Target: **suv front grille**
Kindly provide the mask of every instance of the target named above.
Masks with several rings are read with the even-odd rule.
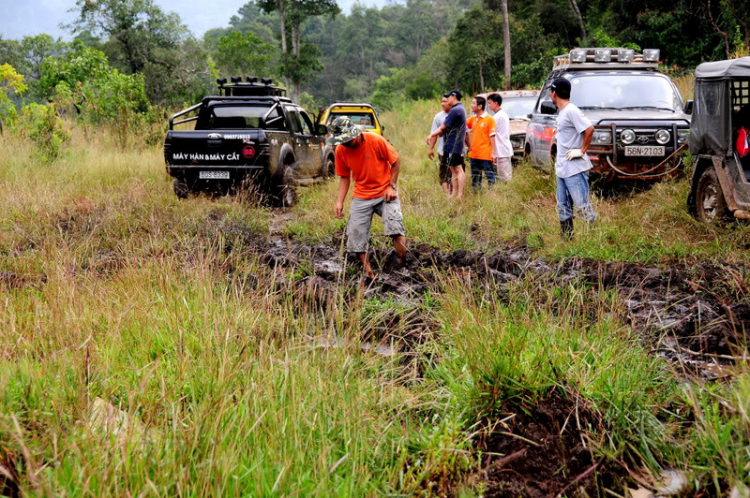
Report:
[[[639,146],[656,145],[661,145],[656,142],[655,135],[657,128],[651,129],[638,129],[634,130],[636,133],[636,137],[633,143],[629,144],[624,144],[621,140],[621,133],[627,128],[618,128],[617,133],[617,141],[618,145],[622,146],[629,145]],[[669,130],[671,135],[671,130]]]

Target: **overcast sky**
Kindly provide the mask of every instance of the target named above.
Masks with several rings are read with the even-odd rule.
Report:
[[[4,38],[16,39],[28,35],[43,33],[69,38],[69,34],[59,28],[59,23],[69,23],[74,17],[67,11],[75,5],[75,0],[0,0],[0,34]],[[247,0],[218,0],[214,2],[205,0],[154,0],[163,10],[177,12],[183,21],[196,36],[200,37],[208,29],[227,26],[230,19]],[[388,0],[361,0],[360,3],[369,6],[381,6],[386,4]],[[338,0],[340,7],[347,13],[356,0]]]

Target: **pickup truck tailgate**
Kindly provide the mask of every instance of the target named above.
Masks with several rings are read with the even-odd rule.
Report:
[[[165,160],[169,166],[183,168],[211,168],[216,167],[249,169],[262,168],[269,163],[269,144],[263,131],[259,129],[242,129],[234,130],[168,131],[164,147]]]

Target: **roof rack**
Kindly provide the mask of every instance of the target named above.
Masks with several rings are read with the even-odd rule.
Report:
[[[632,49],[620,48],[575,48],[568,54],[556,56],[553,63],[553,71],[571,69],[591,69],[600,70],[623,69],[657,69],[659,64],[660,49],[645,49],[642,54],[636,52]]]
[[[226,78],[216,79],[218,86],[220,95],[228,97],[237,96],[277,96],[282,97],[286,96],[286,90],[273,85],[273,80],[269,78],[260,78],[253,76],[249,76],[244,83],[241,77],[231,77],[231,83],[228,83]]]

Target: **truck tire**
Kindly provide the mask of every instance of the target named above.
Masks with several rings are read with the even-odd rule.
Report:
[[[334,157],[328,156],[324,162],[324,176],[328,178],[334,178],[336,173],[335,168]]]
[[[174,192],[179,199],[187,199],[190,193],[190,189],[186,181],[179,178],[175,178],[173,184],[173,188]]]
[[[708,166],[702,173],[698,180],[695,192],[694,205],[694,210],[697,218],[704,223],[709,224],[713,224],[729,217],[728,207],[715,170],[713,166]]]
[[[295,205],[298,199],[297,196],[295,173],[291,165],[287,165],[283,172],[281,186],[280,199],[283,207],[291,207]]]

